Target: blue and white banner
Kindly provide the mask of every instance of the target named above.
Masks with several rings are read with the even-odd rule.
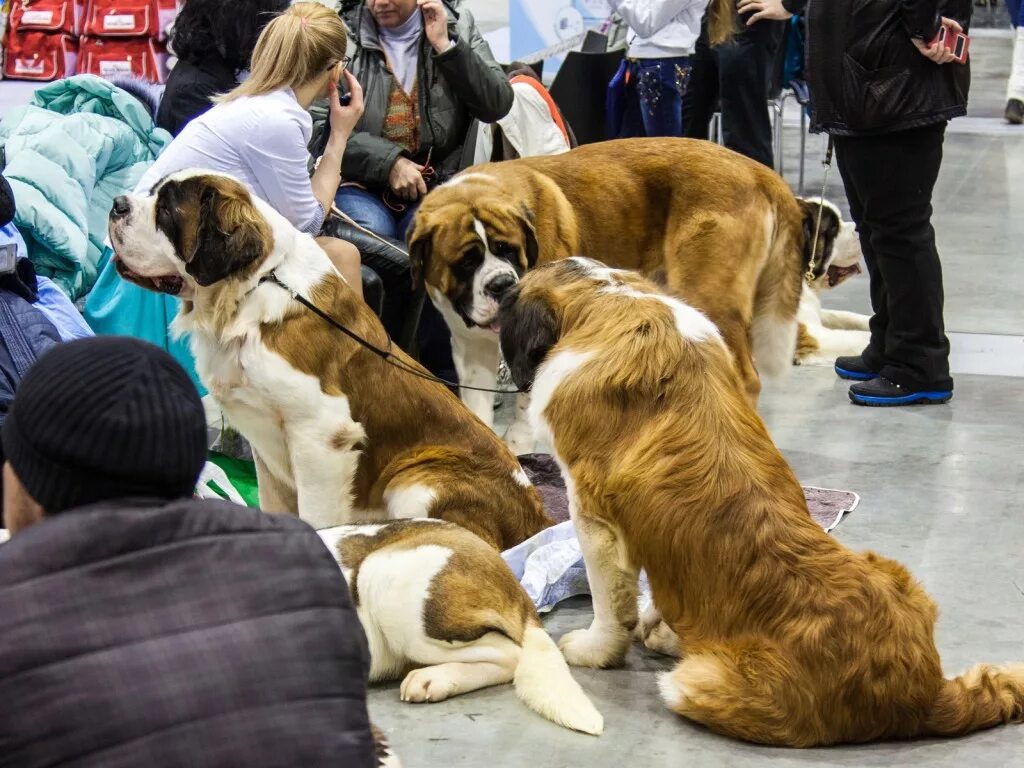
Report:
[[[592,29],[602,31],[613,11],[605,0],[510,0],[510,51],[512,59],[526,61],[549,60],[549,65],[545,69],[545,75],[561,64],[566,52],[579,48],[587,31]]]

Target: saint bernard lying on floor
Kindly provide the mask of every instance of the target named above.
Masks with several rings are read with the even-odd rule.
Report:
[[[846,311],[823,309],[821,296],[851,277],[861,273],[861,261],[862,251],[854,223],[843,221],[841,225],[830,256],[823,262],[820,274],[810,286],[805,282],[803,286],[798,313],[798,338],[795,363],[802,365],[824,365],[833,366],[837,357],[860,355],[869,344],[869,316]],[[841,212],[826,200],[823,205],[832,210],[828,217],[841,219]],[[818,205],[820,197],[807,200],[813,205]]]
[[[358,525],[330,528],[318,532],[341,566],[368,639],[371,656],[371,683],[405,677],[399,692],[404,702],[434,702],[489,686],[513,682],[518,695],[529,708],[559,725],[594,735],[602,733],[604,721],[570,673],[562,655],[543,627],[532,602],[498,553],[464,528],[435,520],[408,520],[379,525]]]
[[[119,274],[140,286],[177,295],[183,300],[174,328],[188,334],[199,377],[223,409],[230,423],[250,442],[256,456],[261,508],[298,514],[318,528],[357,520],[435,516],[464,526],[501,551],[515,545],[550,525],[538,494],[507,447],[444,386],[420,377],[430,375],[395,347],[392,360],[412,371],[399,370],[295,301],[292,291],[311,300],[322,311],[377,347],[390,347],[385,331],[374,313],[353,293],[312,238],[296,230],[284,218],[231,177],[191,171],[165,178],[146,196],[116,198],[110,217],[109,232]]]
[[[453,335],[453,357],[462,383],[493,389],[498,363],[498,343],[494,327],[500,299],[533,266],[573,256],[598,257],[612,266],[637,270],[666,285],[668,291],[701,309],[716,323],[734,355],[751,402],[757,402],[761,374],[782,374],[792,366],[797,340],[797,316],[802,280],[815,250],[819,276],[828,258],[841,221],[832,207],[825,207],[816,248],[812,244],[819,206],[797,199],[777,173],[749,159],[705,140],[661,139],[612,141],[588,145],[557,156],[527,158],[472,167],[427,196],[417,214],[409,244],[414,276],[423,275],[430,298],[445,318]],[[517,454],[530,450],[524,398],[506,439]],[[493,396],[467,390],[462,397],[485,423],[493,424]]]
[[[560,644],[568,663],[602,668],[622,664],[636,626],[638,573],[645,568],[657,611],[676,634],[682,662],[660,680],[661,693],[672,710],[724,734],[759,743],[802,747],[930,735],[956,735],[1024,718],[1024,663],[998,668],[979,664],[961,678],[945,680],[933,638],[937,607],[902,565],[873,553],[854,553],[823,531],[810,517],[801,487],[751,405],[718,329],[707,317],[633,273],[613,270],[586,259],[572,259],[533,270],[503,301],[500,317],[502,350],[518,385],[532,388],[531,416],[539,437],[550,441],[563,473],[593,595],[595,618],[590,628],[565,635]]]

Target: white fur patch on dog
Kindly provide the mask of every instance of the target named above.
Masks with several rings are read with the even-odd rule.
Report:
[[[414,484],[393,489],[390,485],[383,495],[384,502],[389,518],[394,519],[427,518],[437,496],[436,490],[428,486],[420,484]]]

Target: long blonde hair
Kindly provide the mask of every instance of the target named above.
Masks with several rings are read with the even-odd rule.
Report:
[[[218,103],[226,103],[242,97],[266,94],[288,86],[294,88],[309,83],[342,60],[347,49],[347,31],[338,14],[317,2],[300,2],[292,5],[268,24],[261,33],[254,48],[248,80],[231,91],[214,99]]]
[[[708,22],[709,40],[712,46],[717,46],[731,41],[736,31],[737,19],[735,0],[711,0],[708,10]]]

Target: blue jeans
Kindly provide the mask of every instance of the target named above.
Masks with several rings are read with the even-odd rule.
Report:
[[[348,215],[359,224],[384,237],[404,242],[419,204],[410,204],[404,212],[393,211],[383,202],[380,196],[356,187],[342,187],[337,192],[335,202],[339,209]]]
[[[405,242],[419,203],[411,204],[404,212],[397,212],[390,209],[378,195],[355,187],[341,187],[336,195],[335,203],[341,210],[362,226],[384,237],[394,240]],[[451,351],[450,333],[444,320],[428,299],[423,305],[417,336],[420,361],[432,374],[454,382],[456,377]],[[399,309],[407,309],[411,296],[411,275],[401,275],[401,284],[397,285],[370,260],[366,265],[378,272],[385,286],[385,325],[396,326],[400,324],[398,318],[392,318],[396,304],[400,305]]]
[[[630,61],[628,72],[629,82],[626,89],[626,102],[620,138],[647,137],[681,137],[683,133],[683,119],[682,100],[690,72],[690,61],[688,56],[652,59],[638,59]]]
[[[1007,8],[1009,12],[1011,22],[1014,27],[1020,27],[1024,26],[1024,2],[1021,0],[1007,0]]]

